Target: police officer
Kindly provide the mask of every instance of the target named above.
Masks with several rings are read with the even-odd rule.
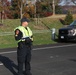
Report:
[[[15,29],[15,40],[18,41],[18,46],[17,53],[18,67],[18,75],[28,75],[32,75],[30,71],[31,69],[30,63],[31,59],[31,47],[33,40],[33,35],[31,30],[28,26],[28,24],[29,20],[26,18],[22,18],[21,21],[21,26],[19,26],[16,28]],[[25,64],[25,73],[23,74],[23,64]]]

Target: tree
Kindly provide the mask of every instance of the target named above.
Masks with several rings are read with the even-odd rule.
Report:
[[[50,6],[54,15],[57,11],[58,12],[57,6],[58,7],[59,0],[44,0],[44,2],[46,2],[50,3],[50,4],[49,8]]]
[[[36,6],[32,5],[30,7],[30,16],[33,17],[34,17],[35,11],[35,7]]]
[[[73,20],[73,17],[70,11],[69,10],[66,16],[64,22],[65,20],[65,25],[69,25]]]
[[[20,10],[20,16],[21,14],[20,18],[22,18],[23,14],[24,14],[23,9],[25,5],[26,1],[27,0],[18,0],[18,6]]]
[[[9,10],[10,4],[8,0],[0,0],[0,7],[1,19],[2,24],[3,22],[3,15],[6,15],[6,12],[10,11]]]
[[[23,9],[24,13],[25,15],[26,13],[29,14],[30,17],[34,17],[35,13],[35,4],[34,6],[31,2],[29,3],[24,6],[24,11]]]
[[[55,13],[58,14],[62,14],[62,8],[60,6],[56,5],[56,9]]]
[[[17,13],[21,11],[19,10],[17,0],[12,0],[12,6],[11,10],[14,18],[19,18],[20,13]]]
[[[24,14],[23,10],[26,2],[26,0],[13,0],[12,5],[12,7],[15,12],[14,11],[15,18],[17,15],[18,18],[22,18],[23,14]],[[18,12],[19,12],[19,13],[18,14]],[[19,17],[19,15],[20,15],[20,16]]]
[[[37,16],[41,13],[42,9],[41,3],[42,2],[38,1],[36,3],[36,12]]]

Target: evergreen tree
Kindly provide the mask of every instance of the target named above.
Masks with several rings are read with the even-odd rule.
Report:
[[[70,11],[69,10],[65,18],[65,25],[69,25],[73,20],[73,17]]]

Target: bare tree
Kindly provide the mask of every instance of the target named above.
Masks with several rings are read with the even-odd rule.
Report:
[[[19,18],[22,18],[23,14],[23,8],[26,2],[26,0],[18,0],[18,6],[20,10],[20,13],[21,17]]]

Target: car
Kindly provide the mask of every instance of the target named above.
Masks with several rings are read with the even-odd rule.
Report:
[[[66,27],[62,28],[61,27],[58,31],[58,39],[61,41],[76,41],[76,20],[74,20],[71,24]]]

